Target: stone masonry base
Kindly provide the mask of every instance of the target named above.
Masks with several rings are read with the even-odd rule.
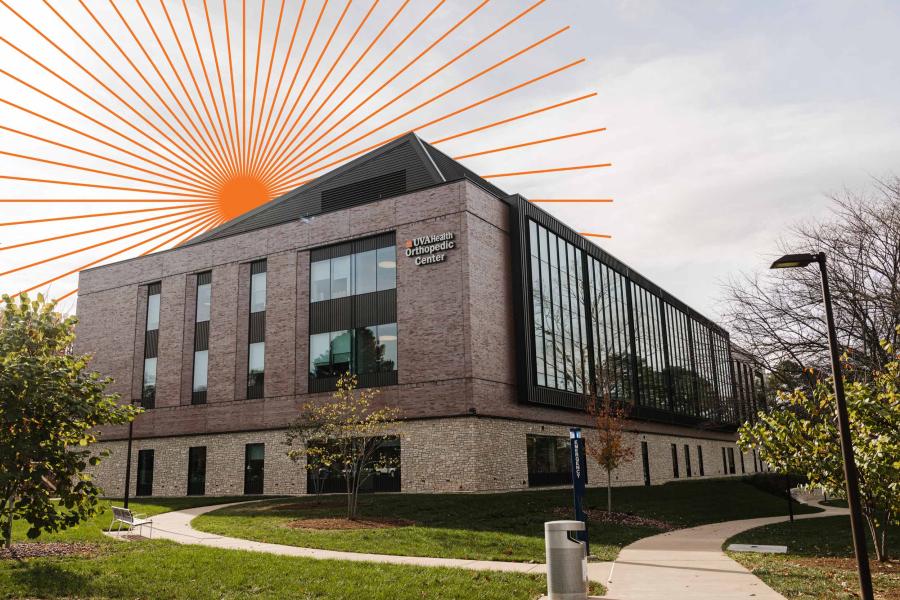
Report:
[[[569,437],[568,428],[564,426],[472,416],[468,417],[406,421],[396,427],[401,439],[401,491],[406,492],[467,492],[517,490],[528,488],[526,438],[530,434]],[[268,495],[294,495],[306,493],[305,465],[292,462],[286,455],[283,430],[140,439],[133,442],[131,494],[136,495],[138,450],[154,449],[153,496],[182,496],[187,494],[188,451],[191,446],[206,446],[206,496],[239,495],[243,494],[245,444],[265,443],[264,493]],[[647,442],[651,481],[654,485],[674,480],[671,444],[676,444],[680,479],[687,479],[684,446],[690,447],[691,479],[700,477],[698,446],[702,449],[704,478],[729,476],[723,460],[723,448],[733,447],[735,477],[759,469],[751,452],[742,455],[733,443],[701,437],[702,432],[685,428],[683,434],[664,435],[653,433],[631,432],[627,434],[634,449],[634,459],[613,472],[613,486],[642,485],[644,481],[640,442]],[[125,477],[126,440],[96,443],[95,448],[108,450],[109,454],[93,472],[95,480],[107,496],[122,496]],[[606,485],[606,476],[592,460],[588,459],[589,486]],[[595,433],[587,431],[588,441]]]

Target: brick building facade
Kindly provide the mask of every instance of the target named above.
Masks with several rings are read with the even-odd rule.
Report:
[[[726,333],[556,222],[520,197],[508,196],[410,134],[177,249],[87,270],[79,275],[77,351],[93,353],[93,368],[115,379],[110,390],[148,407],[134,422],[132,494],[307,493],[307,472],[285,456],[284,431],[305,401],[328,398],[336,373],[348,367],[359,372],[362,384],[380,387],[379,401],[399,408],[403,419],[396,431],[400,468],[379,486],[408,492],[505,490],[562,483],[567,476],[562,452],[569,427],[590,425],[578,402],[616,361],[629,362],[616,386],[617,397],[631,407],[635,459],[615,474],[616,485],[654,484],[685,477],[736,475],[760,469],[756,458],[735,449],[734,425],[763,406],[759,375],[730,353]],[[550,227],[573,247],[554,255],[573,268],[597,259],[653,293],[661,322],[653,326],[666,348],[641,350],[644,314],[629,287],[630,351],[616,356],[596,338],[604,336],[603,309],[575,287],[596,283],[593,276],[573,276],[565,313],[559,312],[554,295],[547,311],[569,319],[549,343],[553,324],[536,315],[530,282],[540,254],[527,243],[529,224]],[[108,427],[98,445],[112,452],[94,474],[107,493],[119,494],[124,477],[126,427]],[[670,310],[695,320],[684,369],[678,370],[675,321],[665,322]],[[604,476],[590,463],[589,483],[604,484]]]

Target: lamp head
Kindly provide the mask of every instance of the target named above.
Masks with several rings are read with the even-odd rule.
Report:
[[[805,267],[819,260],[819,255],[806,253],[804,254],[792,254],[786,255],[773,262],[770,268],[775,269]]]

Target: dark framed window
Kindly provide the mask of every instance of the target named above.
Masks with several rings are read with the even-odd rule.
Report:
[[[332,251],[314,256],[310,264],[310,303],[343,298],[396,288],[396,246],[392,237],[378,236],[378,238],[368,238],[353,244],[334,247]]]
[[[528,434],[526,438],[527,465],[528,471],[528,483],[529,487],[564,485],[571,484],[572,480],[571,469],[570,441],[568,437],[549,436]]]
[[[650,464],[649,459],[649,454],[648,443],[642,440],[641,444],[642,464],[643,468],[644,486],[651,486]]]
[[[738,449],[738,454],[740,459],[741,469],[741,473],[744,474],[746,473],[744,454],[739,450]]]
[[[704,476],[705,474],[703,458],[702,445],[697,445],[698,464],[699,470],[699,475]]]
[[[727,447],[728,459],[728,465],[729,471],[728,469],[729,474],[735,474],[735,468],[734,447]]]
[[[726,448],[722,446],[721,450],[722,454],[722,466],[723,464],[722,470],[723,474],[727,474],[728,472],[728,465]]]
[[[264,489],[264,477],[265,445],[262,443],[245,444],[244,490],[244,494],[261,495]]]
[[[401,442],[398,436],[390,436],[384,439],[376,441],[377,446],[372,463],[374,466],[367,469],[360,486],[360,492],[366,493],[389,492],[401,492]],[[307,494],[326,493],[346,493],[346,483],[342,474],[334,467],[312,465],[312,468],[307,470]],[[318,442],[311,442],[314,446]]]
[[[206,446],[189,447],[188,462],[188,478],[187,495],[205,495],[206,453]]]
[[[672,466],[673,472],[673,478],[680,478],[678,459],[677,445],[673,443],[671,446]]]
[[[690,448],[688,444],[684,444],[683,448],[684,452],[685,470],[687,479],[692,477],[692,469],[690,452]]]
[[[209,333],[211,309],[211,282],[212,276],[211,272],[204,272],[197,275],[193,367],[192,390],[192,404],[205,404],[207,400],[209,351]]]
[[[143,449],[138,451],[136,496],[152,496],[154,464],[154,450],[150,449]]]
[[[247,383],[247,399],[254,399],[263,398],[265,391],[264,385],[265,377],[265,346],[267,271],[267,264],[265,259],[251,263],[250,300],[250,316],[248,350]]]
[[[359,374],[397,371],[397,323],[389,323],[354,329],[310,335],[310,376],[314,378],[325,378],[338,377],[348,371]]]
[[[144,409],[151,409],[155,407],[157,372],[161,293],[161,283],[157,282],[147,285],[147,307],[145,325],[144,357],[142,374],[141,397],[141,404]]]

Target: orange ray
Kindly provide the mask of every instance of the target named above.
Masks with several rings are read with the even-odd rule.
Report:
[[[506,146],[467,154],[454,156],[454,160],[461,160],[467,158],[500,152],[535,145],[551,142],[594,133],[606,131],[606,127],[593,129],[567,134]]]
[[[472,76],[418,104],[397,116],[359,136],[315,160],[306,164],[308,166],[314,165],[385,128],[413,113],[494,70],[539,46],[568,30],[568,25],[495,63]],[[310,154],[306,158],[310,158],[347,133],[346,131],[339,136]],[[378,109],[350,128],[350,130],[378,113]],[[284,157],[276,166],[277,169],[288,157]],[[532,8],[545,1],[539,0]],[[381,106],[383,107],[389,105],[389,103]],[[297,160],[303,160],[302,156]]]
[[[190,219],[190,217],[183,216],[173,221],[169,221],[165,223],[159,223],[138,231],[126,234],[83,247],[48,258],[37,261],[2,272],[0,272],[0,276],[4,276],[13,273],[21,271],[50,262],[118,241],[129,238],[178,222]],[[209,214],[215,209],[207,209],[200,214]],[[167,218],[173,215],[166,215]]]
[[[431,18],[446,0],[439,0],[432,10],[428,13],[393,47],[391,51],[382,58],[352,90],[346,94],[342,100],[325,115],[319,122],[297,145],[302,145],[340,109],[356,92],[362,86],[381,68],[384,63],[394,55],[411,36]],[[345,115],[311,143],[307,148],[315,144],[355,112],[365,101],[359,103]],[[449,31],[439,38],[444,39]],[[462,19],[467,19],[474,11]],[[454,28],[462,23],[460,20]],[[397,15],[392,18],[393,22]],[[490,0],[484,0],[485,3]]]
[[[62,300],[78,292],[78,288],[76,288],[71,291],[61,296],[60,296],[53,300],[54,303],[58,303]]]
[[[42,287],[70,275],[88,268],[96,264],[127,252],[152,240],[149,239],[138,242],[130,246],[71,270],[67,272],[26,289],[20,291],[12,296],[15,297]],[[165,235],[181,227],[180,226],[161,233],[160,235]],[[197,220],[204,218],[200,217]]]
[[[528,199],[533,203],[611,203],[614,201],[611,199]]]
[[[584,62],[582,58],[516,85],[449,113],[420,125],[415,129],[419,131],[429,126],[491,101],[566,70]],[[349,159],[386,143],[407,133],[404,132],[348,154],[295,177],[287,183],[281,184],[273,192],[276,196],[280,194],[305,181],[308,176],[323,170],[331,166],[342,163]],[[301,169],[295,169],[289,176],[295,176]],[[307,167],[319,161],[317,160]],[[281,179],[287,179],[287,175]],[[327,157],[322,157],[321,160]]]
[[[222,112],[224,123],[227,125],[230,149],[235,167],[238,170],[240,161],[238,156],[236,138],[237,132],[232,128],[232,124],[228,114],[228,107],[220,63],[207,2],[207,0],[203,0],[203,4],[210,44],[213,51],[214,62],[216,69],[216,75],[222,103]],[[201,64],[205,62],[201,52],[198,48],[198,54]],[[185,5],[186,14],[188,12]]]
[[[209,209],[205,207],[198,207],[189,210],[171,214],[157,216],[139,220],[115,224],[97,228],[66,234],[51,237],[42,239],[19,243],[14,245],[0,246],[0,251],[10,250],[21,247],[43,243],[107,230],[166,218],[168,217],[181,215],[194,212],[195,213],[204,212]]]
[[[302,1],[294,26],[289,43],[275,89],[273,93],[271,103],[267,112],[266,121],[259,138],[259,150],[262,150],[265,142],[278,97],[287,69],[288,62],[295,42],[297,33],[306,7],[307,0]],[[293,83],[286,93],[285,99],[289,95],[292,88]],[[256,154],[250,159],[256,164]],[[305,56],[305,50],[301,60],[301,66]],[[273,57],[276,48],[273,44]],[[311,35],[307,42],[311,42]],[[260,111],[265,111],[263,106]],[[277,126],[277,118],[274,126]],[[281,104],[283,109],[284,103]]]
[[[534,174],[538,174],[567,171],[601,168],[613,166],[609,163],[604,163],[602,164],[594,164],[575,166],[569,166],[532,170],[513,172],[482,175],[482,177],[486,179],[491,178],[496,178]]]
[[[0,0],[0,4],[2,4],[58,51],[111,95],[182,152],[185,159],[191,159],[203,170],[204,164],[174,141],[151,121],[144,116],[143,112],[139,111],[107,85],[100,80],[93,72],[73,57],[26,19],[10,7],[5,0]],[[102,55],[93,48],[76,29],[45,0],[45,3],[82,42],[112,71],[116,74],[155,115],[165,123],[166,121],[147,100],[134,89]],[[175,135],[184,141],[174,129]]]
[[[378,4],[380,0],[375,0],[366,13],[356,29],[351,35],[342,49],[334,60],[326,73],[321,77],[318,85],[307,100],[306,104],[285,134],[281,137],[285,125],[289,122],[294,110],[305,92],[307,86],[311,81],[320,63],[345,17],[353,1],[348,0],[343,11],[321,51],[312,70],[286,119],[282,128],[272,143],[273,148],[269,154],[278,155],[287,139],[302,119],[324,85],[357,36],[360,30],[365,24]]]
[[[100,213],[76,215],[30,220],[19,221],[0,223],[0,227],[5,226],[24,225],[60,221],[120,215],[169,210],[173,210],[181,208],[189,208],[189,204],[180,206],[174,206],[138,209]]]
[[[550,105],[511,117],[497,121],[475,128],[441,138],[433,141],[432,144],[438,144],[492,128],[501,125],[558,108],[593,97],[597,96],[597,92],[593,92],[568,100]]]
[[[165,0],[159,0],[160,6],[164,14],[183,61],[187,69],[201,105],[209,123],[209,128],[214,136],[217,147],[222,159],[229,167],[233,168],[235,166],[229,163],[229,156],[223,139],[224,133],[224,127],[220,132],[216,125],[202,92],[181,40],[169,13]],[[202,117],[198,113],[198,117],[205,130],[209,134]],[[191,21],[191,31],[193,36],[193,27]],[[189,94],[187,99],[191,100]],[[196,107],[194,109],[196,113]]]
[[[412,59],[391,77],[378,87],[365,98],[359,102],[345,115],[301,150],[293,152],[285,158],[289,160],[294,160],[294,155],[298,155],[298,160],[306,157],[310,149],[341,124],[382,90],[399,77],[420,59],[428,53],[485,6],[491,0],[484,0],[470,11],[434,41]],[[365,121],[365,119],[356,123],[351,127],[309,156],[313,156],[317,153]],[[443,4],[443,0],[420,22],[419,26],[432,15]],[[391,54],[401,46],[410,36],[406,36],[392,51]],[[276,164],[281,165],[285,160],[281,160]]]
[[[185,176],[209,183],[206,174],[196,170],[194,166],[179,162],[173,158],[166,156],[83,112],[61,100],[57,96],[46,92],[17,77],[4,69],[0,68],[0,72],[18,83],[59,104],[97,125],[132,143],[136,146],[168,162],[177,167],[184,169]],[[85,96],[95,104],[157,145],[174,155],[169,148],[160,144],[151,136],[114,111],[101,104],[97,100],[83,92],[73,84],[38,61],[20,51],[25,56],[68,85]],[[0,40],[11,46],[4,38],[0,37]]]
[[[274,136],[270,135],[266,142],[267,151],[263,163],[267,163],[269,157],[273,152],[275,143],[279,140],[296,107],[306,90],[326,51],[344,18],[352,0],[349,0],[321,50],[312,68],[286,117],[282,122],[281,117],[289,99],[290,92],[296,82],[299,72],[328,4],[328,0],[325,0],[318,16],[316,24],[304,50],[301,60],[296,69],[291,83],[273,127]],[[275,134],[275,127],[280,121],[281,126]]]
[[[197,58],[201,68],[209,95],[218,124],[218,132],[221,134],[223,149],[226,153],[233,170],[237,170],[236,156],[233,151],[233,147],[229,145],[225,122],[219,110],[219,105],[215,95],[204,57],[200,47],[190,12],[187,6],[186,0],[182,0],[182,6],[191,34]],[[215,46],[213,44],[213,55],[216,61],[217,71],[218,73],[218,60]],[[164,6],[166,0],[160,0],[160,3]],[[172,26],[173,34],[178,39],[177,35]],[[226,106],[223,110],[227,110]]]
[[[224,15],[224,29],[226,37],[226,45],[228,60],[229,78],[231,90],[233,119],[234,117],[235,143],[239,158],[238,163],[238,168],[239,172],[243,173],[243,158],[240,154],[240,136],[241,134],[238,121],[236,101],[235,82],[232,54],[232,49],[228,11],[228,0],[222,0],[223,11]]]
[[[0,125],[0,129],[62,148],[109,162],[128,168],[173,181],[178,181],[190,185],[190,182],[186,182],[174,179],[170,176],[140,167],[79,148],[12,128]],[[188,189],[192,191],[196,188],[190,188],[178,187],[178,189]],[[138,180],[152,183],[158,183],[148,180]],[[169,185],[160,182],[159,185]]]
[[[156,250],[184,237],[190,238],[205,230],[205,228],[217,222],[217,217],[213,216],[202,220],[197,224],[187,224],[183,226],[185,229],[166,239],[162,242],[151,248],[141,253],[141,257],[154,252]]]
[[[89,134],[79,129],[72,127],[2,98],[0,98],[0,102],[67,130],[114,149],[171,173],[171,175],[165,175],[161,173],[155,173],[161,177],[165,177],[171,180],[188,185],[194,184],[202,187],[207,185],[196,179],[185,180],[180,178],[186,176],[190,178],[189,174],[180,173],[163,165],[138,154]],[[41,138],[34,137],[50,143],[59,144],[55,142]],[[32,136],[24,132],[19,132],[21,135]],[[11,131],[17,131],[9,128],[2,127]],[[86,151],[80,149],[77,151],[87,153]],[[132,165],[132,168],[138,169],[140,168]],[[154,172],[147,170],[148,174]]]
[[[196,121],[189,115],[186,109],[142,44],[136,35],[128,25],[123,15],[117,10],[120,18],[129,30],[133,38],[172,97],[189,123],[196,133],[205,150],[204,156],[210,161],[214,169],[223,179],[227,178],[228,169],[225,163],[225,155],[218,148],[214,150],[206,140],[216,145],[185,84],[174,64],[168,51],[162,42],[149,16],[143,8],[143,4],[139,1],[137,5],[150,31],[190,105],[196,117]],[[207,137],[205,139],[195,123],[199,122]],[[194,140],[193,136],[188,132],[189,137]],[[176,33],[174,39],[179,40]]]
[[[46,179],[4,175],[0,175],[0,179],[45,183],[57,185],[66,185],[80,187],[87,187],[127,191],[139,192],[151,194],[168,194],[172,192],[120,186],[114,186],[91,183],[76,182]],[[209,194],[183,194],[187,198],[210,199]]]
[[[250,111],[250,123],[247,132],[248,136],[247,147],[245,153],[245,157],[252,168],[253,163],[249,159],[252,153],[251,147],[255,116],[259,74],[260,60],[262,52],[263,23],[267,4],[266,0],[262,0],[262,5],[260,13],[259,28],[257,35],[257,43],[253,83],[253,90]],[[285,5],[282,1],[282,10]],[[279,22],[278,26],[280,26],[280,17]]]
[[[33,156],[0,150],[0,155],[4,155],[16,158],[79,170],[142,183],[145,183],[171,189],[192,192],[198,191],[195,188],[186,187],[132,176],[124,175],[113,172],[96,169],[70,163],[41,158]]]
[[[143,203],[180,202],[186,202],[196,204],[205,204],[212,201],[208,199],[170,198],[165,199],[151,198],[49,198],[16,198],[14,199],[0,199],[0,203]],[[170,209],[179,207],[167,207]]]
[[[115,47],[122,56],[178,124],[192,142],[191,150],[197,153],[197,157],[202,157],[210,166],[215,167],[215,157],[210,155],[209,148],[204,152],[195,138],[190,133],[171,107],[162,97],[155,87],[144,75],[141,69],[136,66],[128,54],[91,11],[83,0],[79,0],[83,8]],[[127,30],[182,112],[189,124],[194,128],[204,145],[206,145],[196,126],[179,99],[160,72],[156,64],[128,22],[116,6],[110,0],[110,4]],[[121,74],[110,66],[114,73],[147,104],[143,97],[137,93]],[[175,130],[176,135],[187,145],[187,141]],[[172,130],[171,124],[164,120],[163,122]],[[138,6],[143,14],[143,7],[139,1]],[[155,36],[155,31],[150,24],[151,30]],[[95,54],[98,52],[91,47]]]
[[[611,239],[612,237],[611,235],[603,234],[599,234],[587,232],[579,232],[579,236],[580,235],[587,237],[591,237],[607,239]]]
[[[259,131],[262,124],[272,71],[274,65],[276,49],[280,35],[286,0],[281,0],[281,5],[276,25],[274,29],[275,33],[272,44],[271,53],[268,63],[266,79],[264,86],[259,108],[259,118],[254,129],[254,118],[256,94],[256,79],[254,83],[253,107],[251,110],[251,140],[249,153],[250,159],[250,164],[256,165],[255,158],[259,141]],[[257,76],[260,50],[258,46],[257,57]],[[286,61],[289,53],[286,54]]]

